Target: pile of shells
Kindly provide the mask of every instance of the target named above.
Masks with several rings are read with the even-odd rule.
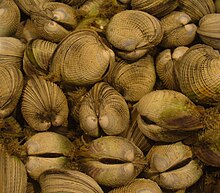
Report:
[[[73,0],[0,0],[0,169],[0,193],[7,193],[125,193],[144,192],[151,193],[218,193],[220,188],[220,0]]]

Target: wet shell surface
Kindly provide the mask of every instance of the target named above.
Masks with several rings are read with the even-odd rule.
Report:
[[[79,111],[79,117],[80,125],[86,134],[96,137],[100,136],[102,132],[99,130],[101,129],[108,135],[117,135],[121,133],[125,130],[128,129],[129,125],[130,118],[128,106],[125,100],[118,91],[117,91],[107,83],[103,82],[95,84],[89,92],[83,97],[81,105]]]
[[[119,55],[125,59],[137,59],[141,57],[146,54],[149,49],[159,44],[162,39],[163,35],[163,30],[161,26],[160,21],[155,17],[149,14],[142,11],[134,10],[126,10],[114,15],[111,19],[107,27],[106,32],[106,36],[108,41],[117,49],[116,51]],[[126,53],[127,57],[119,53]]]
[[[181,93],[176,91],[168,90],[157,90],[149,93],[142,97],[138,102],[137,109],[142,119],[147,122],[152,123],[170,130],[187,130],[185,131],[195,130],[199,129],[203,127],[202,116],[198,110],[195,104],[187,97]]]
[[[134,179],[143,169],[146,162],[143,153],[138,147],[128,140],[122,137],[114,136],[105,136],[94,140],[88,144],[86,144],[80,148],[80,150],[76,153],[80,167],[85,173],[89,175],[99,183],[99,184],[107,186],[115,187],[124,185],[128,183]]]
[[[149,55],[148,55],[144,57],[135,62],[129,63],[124,60],[121,60],[117,62],[116,63],[112,69],[107,77],[107,81],[117,90],[120,92],[127,101],[137,101],[143,96],[149,92],[152,91],[156,81],[156,76],[153,57]]]
[[[14,156],[9,155],[7,151],[3,145],[1,143],[0,146],[0,192],[3,193],[26,193],[27,183],[27,173],[24,165],[20,159]]]
[[[67,123],[68,109],[67,99],[61,89],[54,83],[47,81],[40,77],[34,77],[28,80],[27,84],[24,89],[23,93],[22,102],[22,106],[21,108],[24,118],[31,127],[32,128],[38,131],[44,131],[48,130],[52,126],[60,126]]]
[[[0,94],[0,119],[3,118],[4,118],[11,114],[12,112],[15,108],[18,102],[22,92],[23,86],[23,76],[21,71],[17,68],[13,66],[5,64],[0,64],[0,83],[1,87]]]
[[[175,70],[176,76],[178,80],[181,92],[191,99],[194,102],[201,104],[217,104],[220,100],[220,83],[219,79],[220,69],[220,54],[211,47],[207,45],[203,44],[198,44],[191,47],[187,51],[178,62],[175,66]]]
[[[95,31],[89,30],[81,30],[77,31],[74,31],[59,44],[53,56],[52,61],[51,67],[50,71],[55,80],[61,80],[68,84],[81,85],[86,85],[93,84],[103,79],[106,75],[114,60],[114,55],[113,51],[106,46],[99,35]]]

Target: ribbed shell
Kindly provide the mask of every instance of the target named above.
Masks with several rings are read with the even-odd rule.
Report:
[[[197,21],[201,19],[204,15],[215,12],[215,5],[213,1],[214,0],[179,0],[179,6],[180,10],[184,12],[190,16],[193,21]]]
[[[97,137],[101,135],[101,129],[108,135],[117,135],[121,133],[129,127],[129,118],[130,118],[128,106],[125,100],[118,91],[117,91],[107,83],[103,82],[95,84],[92,88],[84,97],[81,104],[79,111],[79,117],[80,125],[86,134]]]
[[[45,75],[48,73],[49,69],[49,65],[51,57],[57,46],[57,44],[52,42],[41,39],[37,39],[30,41],[27,45],[23,60],[23,69],[26,74],[26,75],[30,76],[35,75]]]
[[[9,0],[4,0],[0,2],[0,19],[1,17],[0,24],[0,35],[1,37],[8,36],[13,36],[16,31],[20,22],[20,11],[18,7],[14,2],[15,1]]]
[[[139,113],[145,120],[158,125],[167,129],[174,130],[187,130],[187,131],[199,129],[203,127],[202,116],[198,110],[195,104],[187,97],[181,93],[176,91],[168,90],[157,90],[149,93],[142,97],[139,101],[137,105],[137,109]]]
[[[175,66],[175,70],[176,76],[178,80],[181,92],[187,96],[193,101],[197,103],[204,104],[214,104],[220,101],[220,77],[219,79],[220,73],[220,54],[211,47],[207,45],[198,44],[191,47],[183,56],[178,62]]]
[[[126,10],[116,14],[112,17],[107,27],[106,32],[106,36],[109,42],[116,48],[120,51],[126,53],[127,55],[132,54],[134,55],[133,59],[138,59],[146,53],[148,49],[153,47],[159,44],[162,39],[163,35],[163,30],[161,26],[160,21],[155,17],[149,14],[142,11],[134,10]],[[141,54],[139,55],[138,53],[141,49]],[[127,59],[127,58],[121,55],[123,58]]]
[[[114,55],[113,51],[106,46],[101,39],[101,38],[95,31],[89,30],[81,30],[79,31],[74,31],[59,44],[56,50],[52,59],[51,69],[50,69],[52,76],[55,76],[55,80],[60,79],[66,83],[70,84],[79,85],[86,85],[93,84],[103,79],[107,73],[109,68],[111,68],[112,63],[114,60]]]
[[[115,65],[111,72],[109,74],[107,78],[107,80],[114,88],[120,92],[127,101],[137,101],[143,96],[149,92],[153,90],[154,85],[156,81],[156,76],[153,58],[149,55],[146,55],[148,56],[142,58],[135,62],[129,63],[123,60],[118,61]]]
[[[3,193],[26,193],[27,181],[27,175],[26,170],[24,165],[20,159],[14,156],[9,155],[5,148],[4,148],[2,144],[0,144],[0,192]]]
[[[213,14],[208,14],[201,18],[199,22],[199,26],[197,30],[197,32],[204,43],[211,46],[212,47],[216,49],[220,49],[220,24],[219,26],[220,20],[220,13],[218,13]]]
[[[36,130],[40,131],[44,131],[48,129],[52,126],[60,126],[67,122],[68,110],[67,100],[64,94],[60,88],[55,84],[49,81],[44,80],[43,78],[38,77],[34,77],[29,80],[28,81],[26,86],[23,92],[22,105],[21,109],[24,118],[31,127]]]
[[[144,11],[148,13],[157,17],[161,17],[166,15],[172,11],[177,8],[178,4],[178,1],[176,0],[131,0],[131,6],[133,10],[137,10]]]
[[[89,175],[94,179],[100,184],[107,186],[115,187],[124,185],[128,183],[134,179],[143,169],[146,162],[143,153],[140,149],[127,139],[122,137],[114,136],[105,136],[96,139],[89,143],[82,146],[80,150],[76,154],[81,168],[85,173]]]
[[[127,185],[117,188],[116,188],[108,192],[111,193],[143,193],[141,192],[146,193],[162,193],[162,191],[156,182],[153,181],[149,179],[139,178],[137,178]]]
[[[93,179],[89,176],[79,171],[71,170],[64,170],[58,169],[60,170],[49,170],[43,173],[40,177],[39,181],[42,191],[42,193],[53,193],[57,192],[68,193],[103,193],[102,189],[101,188],[94,179]]]
[[[21,71],[17,68],[13,66],[5,64],[0,64],[0,110],[0,118],[4,118],[8,116],[15,108],[21,95],[23,87],[23,76]]]

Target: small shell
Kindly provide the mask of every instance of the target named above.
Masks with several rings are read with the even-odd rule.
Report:
[[[143,169],[146,162],[142,151],[130,141],[122,137],[114,136],[106,136],[94,140],[88,144],[81,147],[79,151],[76,154],[78,158],[79,165],[84,172],[89,175],[94,179],[100,184],[107,186],[113,186],[111,187],[121,186],[126,184],[133,180]]]
[[[178,5],[178,1],[176,0],[131,0],[131,6],[133,10],[137,10],[144,11],[148,13],[157,17],[162,17],[168,14],[172,11],[176,9]]]
[[[100,128],[108,135],[117,135],[129,128],[129,111],[127,103],[124,99],[115,89],[104,82],[100,82],[95,84],[92,88],[84,97],[81,104],[79,111],[79,119],[81,128],[85,131],[86,134],[97,137],[100,136]]]
[[[201,44],[197,44],[189,48],[186,53],[182,56],[180,60],[176,61],[179,63],[175,67],[175,73],[178,80],[181,92],[191,99],[194,102],[201,104],[217,104],[220,100],[220,83],[219,79],[220,73],[220,54],[211,47],[207,45]]]
[[[213,0],[180,0],[178,1],[179,5],[179,9],[189,15],[193,21],[197,21],[201,19],[204,15],[215,12],[215,5],[213,1]]]
[[[187,130],[185,131],[195,130],[199,129],[203,127],[202,116],[198,110],[196,106],[191,100],[181,93],[176,91],[168,90],[156,90],[158,91],[153,91],[147,94],[140,99],[137,106],[137,110],[144,120],[149,120],[149,122],[153,123],[166,129],[175,130]]]
[[[39,181],[41,187],[42,193],[62,192],[63,193],[104,193],[101,188],[94,179],[93,179],[89,176],[79,171],[73,170],[58,169],[54,169],[52,170],[48,170],[41,175]]]
[[[108,71],[111,67],[114,60],[114,52],[106,46],[99,35],[95,31],[89,30],[80,30],[78,31],[74,31],[59,44],[52,58],[52,62],[50,70],[50,75],[52,76],[51,80],[57,81],[61,80],[68,84],[75,85],[88,85],[93,84],[103,79],[107,75]]]
[[[108,41],[117,49],[116,51],[125,59],[130,59],[134,60],[139,58],[146,54],[149,49],[159,44],[162,39],[163,35],[163,30],[161,26],[160,21],[155,17],[149,14],[142,11],[132,10],[126,10],[116,14],[112,17],[107,27],[106,32],[106,36]],[[126,55],[121,55],[120,52],[124,53]],[[127,54],[130,57],[126,57]]]
[[[26,170],[24,165],[20,159],[14,156],[9,155],[5,148],[4,148],[2,144],[0,144],[0,192],[3,193],[26,193],[27,181],[27,175]]]
[[[220,18],[220,13],[218,13],[213,14],[208,14],[201,18],[199,22],[199,26],[197,30],[197,32],[204,43],[211,46],[212,47],[216,49],[220,49],[220,24],[219,26]]]
[[[174,11],[172,12],[161,19],[161,24],[164,30],[164,35],[162,40],[160,44],[163,47],[167,48],[180,46],[184,46],[188,45],[193,42],[194,38],[195,39],[197,27],[195,24],[189,24],[189,23],[191,19],[186,13],[177,11]]]
[[[149,193],[162,193],[162,191],[156,182],[153,181],[149,179],[139,178],[135,179],[133,181],[126,185],[118,188],[112,189],[114,190],[109,191],[109,193],[140,193],[144,192]]]
[[[23,86],[23,76],[21,71],[17,68],[13,66],[5,64],[0,64],[0,88],[1,86],[0,95],[0,119],[3,118],[4,118],[11,114],[12,112],[15,108],[18,102],[22,92]]]
[[[55,84],[49,81],[44,80],[43,78],[38,77],[34,77],[28,80],[26,87],[25,87],[23,92],[22,105],[21,110],[24,118],[30,126],[34,129],[38,131],[43,131],[48,130],[52,126],[60,126],[67,123],[68,109],[67,99],[61,89]]]
[[[14,2],[15,1],[8,0],[4,0],[0,2],[0,19],[1,17],[0,24],[0,35],[1,37],[6,36],[12,36],[16,31],[20,22],[20,11],[18,7]]]
[[[129,63],[123,60],[116,62],[115,66],[114,67],[107,77],[107,81],[117,90],[122,94],[125,99],[125,100],[135,102],[133,101],[137,101],[143,96],[149,92],[153,90],[154,85],[156,81],[156,76],[153,58],[149,55],[145,56],[147,57],[142,57],[142,58],[135,62]]]

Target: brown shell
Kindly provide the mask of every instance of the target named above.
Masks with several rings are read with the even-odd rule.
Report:
[[[117,135],[121,133],[129,127],[129,123],[130,119],[128,106],[124,98],[111,86],[104,82],[100,82],[95,84],[89,92],[83,97],[79,111],[79,119],[80,125],[86,134],[97,137],[101,135],[101,129],[108,135]]]

